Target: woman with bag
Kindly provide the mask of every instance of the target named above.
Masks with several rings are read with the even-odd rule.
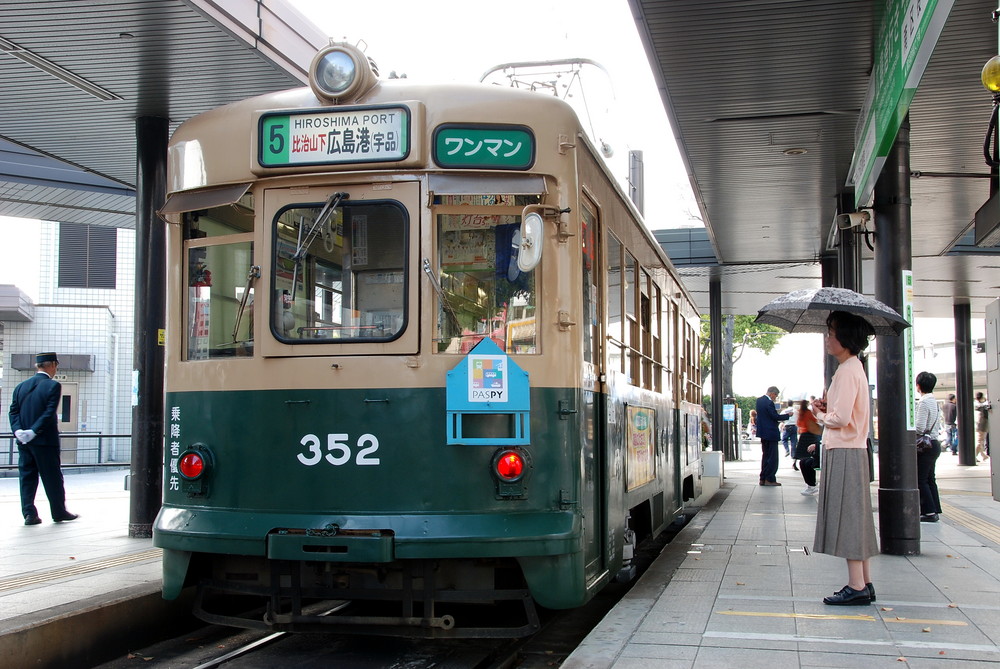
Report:
[[[915,429],[917,436],[916,446],[917,456],[917,471],[920,502],[920,522],[938,522],[941,509],[938,488],[936,484],[936,462],[941,452],[941,446],[937,438],[940,428],[940,411],[936,400],[932,393],[937,381],[935,374],[921,371],[916,378],[916,387],[920,397],[916,406]]]
[[[808,400],[803,399],[800,404],[797,421],[798,439],[794,456],[798,460],[801,473],[806,486],[800,493],[804,495],[812,495],[817,494],[819,489],[816,483],[816,470],[819,466],[821,433],[822,429],[809,407]]]

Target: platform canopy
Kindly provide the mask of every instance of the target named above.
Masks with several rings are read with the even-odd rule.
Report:
[[[135,226],[136,118],[142,116],[168,117],[171,129],[199,112],[251,96],[303,85],[307,80],[307,67],[316,50],[327,43],[326,36],[282,0],[4,0],[0,5],[0,167],[0,215],[130,228]]]
[[[886,66],[886,48],[877,38],[884,22],[898,21],[890,37],[918,51],[923,35],[912,32],[906,18],[947,5],[946,1],[870,0],[827,0],[810,2],[629,0],[699,205],[717,262],[681,269],[704,314],[708,312],[710,276],[720,276],[724,314],[755,314],[762,305],[787,291],[821,286],[820,258],[827,250],[839,196],[845,193],[856,145],[856,129],[873,73]],[[997,2],[960,0],[948,12],[909,109],[911,132],[912,243],[915,316],[952,318],[955,303],[970,303],[973,317],[983,317],[985,305],[1000,296],[1000,258],[995,247],[976,247],[973,232],[975,212],[990,199],[989,170],[982,154],[993,101],[979,79],[985,63],[998,52],[998,26],[992,18]],[[873,254],[864,247],[863,291],[870,296],[874,292]]]

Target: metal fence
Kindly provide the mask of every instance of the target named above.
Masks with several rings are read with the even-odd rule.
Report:
[[[100,432],[67,432],[60,434],[62,464],[64,468],[104,466],[114,464],[129,464],[131,459],[131,434],[104,434]],[[0,470],[17,468],[18,456],[17,441],[12,433],[0,433]]]

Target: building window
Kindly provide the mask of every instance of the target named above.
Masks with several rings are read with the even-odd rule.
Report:
[[[59,259],[58,286],[64,288],[116,289],[117,232],[116,228],[61,222],[59,234]]]

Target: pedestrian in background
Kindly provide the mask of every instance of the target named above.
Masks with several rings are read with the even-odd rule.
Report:
[[[875,599],[875,593],[870,576],[870,558],[879,552],[872,510],[867,442],[870,413],[870,400],[868,380],[862,363],[858,356],[868,345],[875,329],[860,316],[841,311],[833,311],[827,319],[826,351],[840,362],[825,397],[813,403],[813,413],[823,426],[823,475],[820,481],[814,551],[845,558],[848,570],[848,585],[822,601],[830,605],[866,605]]]
[[[56,353],[49,352],[36,355],[37,374],[17,385],[13,393],[9,413],[11,427],[18,442],[19,462],[20,496],[25,525],[36,525],[42,523],[34,502],[40,477],[48,500],[53,522],[73,521],[79,516],[66,510],[64,483],[61,468],[57,410],[62,397],[61,384],[53,379],[59,364]]]
[[[757,413],[757,434],[761,441],[762,459],[759,486],[781,486],[776,480],[779,459],[778,452],[778,444],[780,439],[779,428],[779,423],[788,420],[789,415],[780,415],[777,410],[775,404],[779,391],[776,386],[770,386],[765,394],[757,399],[755,409]]]
[[[920,372],[916,378],[916,387],[920,397],[917,403],[914,426],[917,435],[928,435],[931,439],[931,448],[923,451],[917,450],[917,470],[920,505],[920,522],[938,522],[941,508],[938,488],[936,484],[936,462],[941,452],[941,447],[938,437],[940,430],[940,412],[935,398],[932,392],[938,380],[934,374],[927,372]]]
[[[793,458],[793,468],[795,468],[795,457],[798,433],[797,422],[798,410],[793,400],[788,400],[781,414],[789,416],[782,428],[782,443],[786,456]]]
[[[955,394],[949,394],[942,408],[942,414],[946,430],[946,449],[950,449],[953,455],[957,455],[958,446],[957,433],[957,406]]]
[[[984,462],[989,459],[987,440],[989,428],[989,414],[991,407],[989,402],[985,397],[982,391],[976,393],[974,407],[977,413],[977,418],[975,427],[977,437],[975,455],[977,462],[981,455]]]
[[[822,429],[812,412],[808,401],[804,399],[799,404],[797,423],[798,438],[795,456],[798,460],[801,474],[806,486],[800,493],[804,495],[813,495],[818,493],[816,471],[820,461],[820,448]]]

